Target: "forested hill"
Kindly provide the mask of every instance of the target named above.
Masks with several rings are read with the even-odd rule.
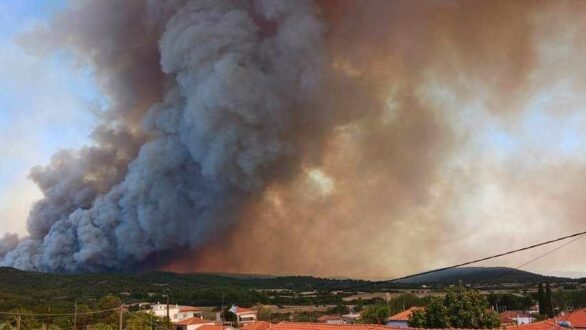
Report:
[[[107,295],[115,295],[127,302],[148,301],[164,301],[164,295],[169,291],[172,301],[182,304],[216,306],[223,300],[227,303],[237,303],[244,306],[256,304],[309,305],[335,304],[343,302],[342,298],[358,291],[378,291],[420,287],[421,283],[428,282],[445,284],[462,282],[474,284],[496,279],[503,283],[532,283],[542,281],[558,282],[565,280],[558,278],[547,278],[537,274],[517,271],[513,272],[505,268],[467,268],[426,277],[410,279],[409,283],[401,283],[389,285],[363,286],[369,281],[342,279],[326,279],[307,276],[287,276],[283,277],[261,276],[202,274],[180,274],[161,272],[149,272],[138,274],[119,274],[113,273],[68,275],[27,272],[11,268],[0,268],[0,310],[25,305],[32,306],[43,304],[70,306],[74,300],[89,303]],[[345,290],[343,289],[362,286],[357,289]],[[508,272],[506,276],[498,277]]]
[[[414,277],[404,280],[399,281],[400,283],[411,284],[419,283],[424,284],[454,284],[459,282],[473,284],[488,284],[511,283],[519,283],[554,282],[563,282],[570,279],[547,276],[511,268],[503,267],[464,267],[446,270],[441,272],[428,274]]]

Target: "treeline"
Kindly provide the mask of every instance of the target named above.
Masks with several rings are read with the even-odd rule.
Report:
[[[11,328],[15,328],[19,322],[21,329],[85,329],[91,325],[93,329],[100,330],[117,329],[121,320],[123,327],[130,330],[148,329],[167,326],[167,320],[142,312],[130,312],[125,308],[121,308],[122,302],[119,297],[111,296],[105,296],[98,300],[92,301],[88,304],[84,303],[74,305],[72,308],[61,310],[47,306],[43,308],[38,307],[30,309],[26,307],[21,307],[10,309],[7,314],[0,314],[0,329]]]

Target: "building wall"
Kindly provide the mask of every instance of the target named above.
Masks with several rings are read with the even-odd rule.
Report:
[[[391,320],[386,323],[386,326],[396,327],[403,328],[408,328],[408,321],[395,321]]]

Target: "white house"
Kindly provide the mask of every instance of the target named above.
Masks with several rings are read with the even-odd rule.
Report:
[[[239,307],[235,305],[234,305],[230,308],[230,312],[234,313],[237,317],[237,322],[241,325],[245,325],[257,321],[257,311],[251,309]]]
[[[171,322],[175,322],[191,318],[196,318],[203,319],[202,311],[196,307],[192,306],[181,306],[176,304],[174,305],[169,305],[169,317]],[[167,305],[158,303],[151,306],[151,309],[146,311],[156,316],[164,318],[167,316]]]
[[[521,311],[507,311],[500,313],[500,318],[501,324],[506,325],[511,325],[515,324],[517,325],[528,324],[533,322],[537,319],[528,314],[527,314]]]

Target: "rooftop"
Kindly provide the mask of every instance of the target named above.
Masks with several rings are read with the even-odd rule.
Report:
[[[204,325],[199,327],[198,330],[224,330],[224,326],[219,324],[214,324],[212,325]]]
[[[200,308],[192,306],[179,306],[179,311],[182,312],[197,311],[201,311]]]
[[[531,316],[527,314],[522,311],[506,311],[499,314],[500,319],[501,323],[505,324],[508,323],[516,323],[516,318],[530,318]]]
[[[389,330],[390,328],[386,326],[382,325],[362,324],[344,325],[342,324],[338,325],[321,323],[308,323],[286,322],[280,322],[280,323],[272,325],[271,330]]]
[[[207,324],[212,325],[215,323],[212,321],[203,319],[195,317],[191,317],[181,321],[173,322],[173,324],[178,325],[183,325],[183,326],[199,324]]]
[[[252,309],[240,307],[238,306],[234,306],[229,310],[232,312],[236,314],[252,313],[256,313],[256,311]]]
[[[247,325],[246,325],[239,329],[241,330],[266,330],[272,327],[273,326],[271,323],[264,321],[260,321],[256,322],[250,323]],[[202,329],[205,330],[207,329]]]
[[[412,307],[404,311],[394,315],[388,318],[389,321],[408,321],[412,313],[416,311],[423,310],[423,307]]]
[[[563,322],[565,321],[569,322],[572,327],[577,328],[586,328],[586,308],[582,309],[576,310],[575,311],[566,313],[567,314],[559,316],[555,319],[559,322]]]

